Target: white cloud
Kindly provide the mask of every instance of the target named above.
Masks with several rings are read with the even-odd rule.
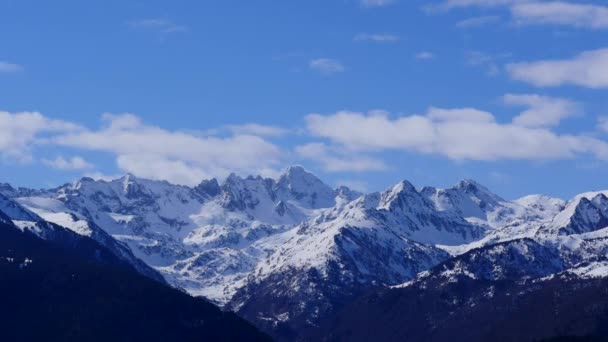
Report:
[[[161,155],[153,154],[141,154],[122,155],[118,155],[117,160],[117,164],[120,169],[144,178],[162,180],[167,180],[179,184],[194,185],[199,183],[204,179],[214,176],[213,174],[206,171],[195,163],[193,164],[180,160],[167,158]]]
[[[75,156],[67,159],[62,156],[58,156],[57,158],[53,159],[42,159],[42,163],[52,168],[63,170],[81,170],[90,169],[94,167],[94,165],[90,164],[83,158],[79,156]]]
[[[461,29],[470,28],[475,28],[485,26],[500,21],[500,16],[488,15],[490,16],[482,16],[470,18],[462,20],[455,24],[457,28],[463,28]]]
[[[539,87],[547,87],[558,86],[569,84],[592,88],[608,88],[608,48],[586,51],[570,59],[554,60],[544,60],[532,62],[515,63],[507,65],[507,70],[512,78],[532,84]]]
[[[394,4],[396,0],[359,0],[360,4],[364,7],[382,7]]]
[[[417,53],[415,57],[420,60],[427,60],[432,59],[435,57],[433,53],[426,51],[422,51],[424,52]]]
[[[528,127],[538,127],[557,126],[563,119],[582,114],[582,107],[577,103],[567,99],[543,96],[535,94],[508,94],[503,97],[504,102],[509,105],[522,106],[528,107],[528,109],[521,113],[513,119],[513,124]]]
[[[338,61],[334,59],[324,58],[317,58],[319,59],[314,59],[309,62],[309,67],[314,70],[323,74],[330,74],[339,73],[345,71],[345,67]]]
[[[45,142],[45,139],[49,133],[65,132],[79,130],[78,126],[64,121],[48,119],[38,112],[24,112],[12,113],[0,111],[0,157],[22,161],[31,161],[32,158],[30,153],[34,144],[40,144]]]
[[[19,72],[23,70],[23,67],[20,65],[3,61],[0,61],[0,73],[14,73]]]
[[[281,152],[278,147],[257,136],[244,134],[221,138],[210,136],[199,136],[179,131],[171,131],[145,124],[137,117],[131,114],[119,115],[105,114],[103,118],[104,126],[98,130],[85,130],[64,134],[54,137],[53,142],[59,145],[88,150],[108,152],[116,156],[118,165],[123,171],[130,172],[139,176],[155,179],[165,179],[175,183],[192,185],[206,177],[222,177],[231,172],[253,172],[270,169],[279,163]]]
[[[383,43],[396,42],[400,40],[400,37],[396,35],[390,34],[375,34],[361,33],[356,35],[353,39],[355,41],[367,41],[378,42]]]
[[[322,143],[311,143],[296,147],[296,153],[301,157],[321,164],[324,169],[329,172],[341,172],[348,171],[352,172],[375,171],[387,170],[386,164],[381,160],[357,154],[341,151],[336,151]]]
[[[431,107],[427,113],[427,117],[437,122],[459,121],[463,122],[480,123],[491,123],[495,121],[494,117],[491,113],[479,110],[473,108],[453,109],[443,109],[439,108]]]
[[[472,7],[496,7],[514,4],[514,3],[527,1],[525,0],[462,0],[446,0],[438,4],[430,5],[426,7],[428,10],[435,11],[446,11],[459,8]]]
[[[511,12],[515,20],[521,23],[538,24],[547,24],[562,25],[595,29],[604,29],[608,28],[608,7],[588,4],[583,4],[560,1],[542,2],[527,2],[514,4],[511,8]]]
[[[604,116],[603,117],[599,117],[597,121],[597,125],[598,129],[599,129],[605,133],[608,133],[608,117]]]
[[[153,18],[147,19],[140,19],[129,22],[129,24],[132,28],[148,30],[155,31],[166,34],[173,33],[188,32],[189,28],[185,26],[176,24],[169,20],[165,19]]]
[[[306,117],[307,128],[314,135],[327,138],[352,150],[377,150],[398,148],[402,146],[423,146],[435,133],[432,123],[428,118],[416,115],[402,117],[395,120],[388,119],[388,113],[376,112],[366,114],[346,111],[342,111],[328,116],[317,114],[311,114]]]
[[[341,147],[355,151],[369,151],[402,150],[428,154],[442,155],[454,160],[539,160],[572,158],[581,154],[590,154],[604,160],[608,159],[608,143],[594,138],[580,135],[560,135],[546,128],[534,128],[510,124],[501,124],[496,122],[492,114],[471,108],[457,109],[444,109],[432,108],[424,115],[413,115],[390,118],[387,114],[350,112],[344,111],[329,115],[310,114],[306,119],[308,128],[313,135],[327,139]]]
[[[93,179],[96,180],[109,181],[117,179],[122,177],[123,175],[124,174],[119,174],[109,175],[97,171],[93,172],[88,172],[84,174],[84,177],[88,177]]]
[[[288,133],[290,131],[281,127],[265,125],[262,125],[254,123],[247,123],[249,124],[237,125],[230,125],[226,126],[227,129],[235,134],[239,134],[263,136],[280,136]]]
[[[473,7],[481,7],[485,8],[498,7],[505,7],[510,11],[512,19],[517,23],[522,24],[535,24],[558,25],[582,28],[597,29],[604,29],[608,28],[608,7],[604,6],[566,1],[519,0],[447,0],[439,4],[428,6],[429,10],[440,11],[445,11],[458,8]]]
[[[37,112],[22,112],[18,113],[0,112],[0,157],[21,162],[28,162],[33,160],[32,154],[36,148],[43,145],[47,147],[68,147],[76,149],[111,153],[115,156],[117,165],[123,171],[149,178],[167,180],[175,183],[192,185],[207,177],[223,177],[232,172],[241,173],[276,174],[276,169],[281,163],[282,151],[275,145],[263,139],[260,135],[271,135],[281,133],[278,127],[250,124],[232,127],[232,134],[226,137],[206,136],[180,131],[172,131],[145,124],[140,118],[132,114],[113,115],[109,114],[102,115],[102,127],[96,130],[88,129],[70,122],[50,119]],[[54,159],[41,159],[42,163],[50,167],[63,170],[90,170],[94,167],[82,157],[76,156],[69,158],[61,156]],[[100,175],[97,171],[88,174]]]

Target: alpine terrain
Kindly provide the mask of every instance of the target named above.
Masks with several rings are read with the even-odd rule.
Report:
[[[381,192],[363,194],[345,187],[332,188],[300,166],[293,166],[275,179],[256,176],[242,177],[232,174],[224,180],[203,180],[198,186],[190,187],[127,176],[109,181],[87,178],[52,189],[30,189],[1,185],[0,210],[18,230],[45,240],[76,240],[75,235],[94,241],[113,259],[146,277],[206,299],[241,316],[278,340],[382,340],[441,341],[451,336],[462,336],[463,341],[487,340],[500,336],[507,340],[532,340],[569,335],[608,335],[605,325],[608,309],[606,286],[608,279],[608,192],[587,192],[567,201],[536,194],[513,200],[504,199],[472,180],[465,180],[448,189],[418,188],[404,180]]]

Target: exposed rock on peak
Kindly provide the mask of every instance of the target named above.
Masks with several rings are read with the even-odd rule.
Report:
[[[314,209],[332,207],[335,203],[335,198],[336,194],[332,188],[325,184],[317,177],[300,166],[295,166],[287,169],[285,173],[279,177],[276,183],[275,189],[277,197],[294,199],[304,204],[309,208]]]

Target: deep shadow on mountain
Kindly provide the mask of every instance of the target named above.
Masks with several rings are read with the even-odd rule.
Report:
[[[4,215],[0,216],[0,340],[5,341],[241,341],[269,341],[268,337],[232,313],[223,312],[203,299],[195,298],[139,274],[116,258],[103,247],[89,239],[90,246],[81,243],[76,250],[57,245],[16,229]],[[83,253],[84,249],[95,253]]]
[[[539,340],[539,342],[606,342],[608,341],[608,337],[590,336],[562,336],[560,337],[551,338],[547,339]]]
[[[324,327],[303,339],[313,341],[514,341],[604,341],[608,334],[608,280],[602,279],[587,280],[559,278],[545,281],[541,284],[529,282],[499,281],[487,281],[462,278],[451,284],[421,288],[415,285],[399,289],[388,289],[366,295],[345,308],[333,319],[324,323]]]

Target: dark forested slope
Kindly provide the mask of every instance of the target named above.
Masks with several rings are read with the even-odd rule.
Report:
[[[264,341],[269,339],[248,323],[231,313],[223,312],[203,299],[195,298],[137,273],[91,239],[86,243],[80,243],[73,249],[40,239],[32,234],[18,230],[5,215],[0,215],[0,340],[5,341],[236,341]]]

